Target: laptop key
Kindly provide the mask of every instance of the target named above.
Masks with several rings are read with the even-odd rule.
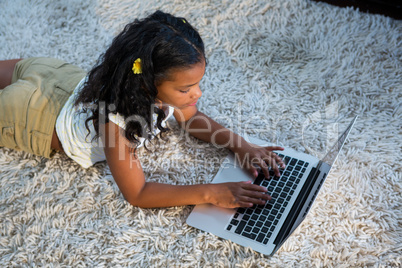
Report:
[[[239,222],[238,220],[232,219],[230,223],[232,225],[237,226]]]
[[[264,224],[264,226],[269,227],[272,225],[272,221],[266,221]]]
[[[258,235],[256,241],[261,242],[264,240],[265,236],[265,235],[261,233],[261,234]]]
[[[252,232],[257,234],[258,233],[260,232],[260,228],[256,227],[254,227],[252,231]]]
[[[240,221],[240,222],[235,231],[235,233],[240,234],[241,234],[244,228],[245,227],[247,222],[245,221]]]
[[[245,208],[238,208],[237,212],[241,214],[244,214],[246,210]]]
[[[240,235],[243,235],[245,237],[250,238],[251,233],[248,233],[244,232]]]
[[[272,236],[272,232],[269,232],[267,235],[268,239],[269,238]]]

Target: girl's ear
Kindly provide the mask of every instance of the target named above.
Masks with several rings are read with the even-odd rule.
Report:
[[[162,105],[163,103],[160,99],[156,98],[155,99],[155,104],[159,104]]]

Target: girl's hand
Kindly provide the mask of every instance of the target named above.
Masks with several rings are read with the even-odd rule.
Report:
[[[279,166],[285,169],[285,165],[283,161],[277,154],[272,151],[277,150],[284,150],[284,147],[275,146],[261,147],[254,144],[250,144],[245,141],[244,140],[242,146],[233,151],[237,160],[240,165],[251,173],[255,177],[259,176],[258,175],[257,167],[259,166],[262,170],[266,178],[269,178],[269,167],[271,167],[274,172],[276,176],[280,177]]]
[[[252,184],[252,181],[245,181],[243,182],[234,182],[215,184],[210,184],[209,199],[209,203],[218,206],[226,208],[245,207],[251,207],[255,204],[260,205],[264,205],[266,201],[272,198],[267,194],[267,190],[265,187]]]

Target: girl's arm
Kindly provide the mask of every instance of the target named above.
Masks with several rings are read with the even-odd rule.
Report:
[[[218,184],[188,185],[172,185],[150,182],[146,182],[145,177],[139,159],[130,152],[130,144],[121,133],[121,129],[113,123],[109,121],[104,127],[100,134],[105,147],[104,149],[107,161],[113,176],[120,190],[128,202],[133,205],[145,208],[158,207],[165,207],[209,203],[220,206],[232,208],[241,206],[248,207],[254,204],[263,204],[271,198],[264,193],[268,190],[264,187],[254,185],[249,182]]]
[[[272,168],[276,176],[280,176],[278,165],[284,168],[285,166],[281,158],[272,151],[277,150],[284,150],[284,148],[276,146],[262,147],[248,143],[245,139],[219,124],[204,114],[200,112],[194,107],[189,107],[186,109],[176,111],[175,116],[177,120],[186,131],[193,136],[204,141],[212,143],[216,145],[226,147],[235,153],[235,156],[241,165],[251,173],[255,177],[257,177],[258,173],[256,166],[260,166],[266,177],[269,177],[269,166]]]

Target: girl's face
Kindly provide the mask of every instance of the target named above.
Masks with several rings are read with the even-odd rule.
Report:
[[[164,103],[179,109],[183,109],[190,106],[195,106],[202,93],[199,86],[201,80],[204,75],[205,71],[205,61],[194,64],[190,68],[186,69],[175,70],[171,72],[168,79],[163,81],[157,88],[158,92],[157,99]]]

